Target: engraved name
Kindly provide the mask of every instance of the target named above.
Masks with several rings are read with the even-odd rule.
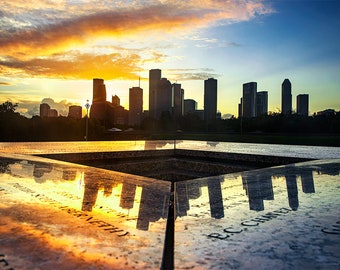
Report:
[[[231,237],[232,235],[244,232],[245,227],[246,228],[259,226],[261,224],[265,223],[274,219],[280,216],[285,215],[292,211],[292,210],[285,208],[281,208],[279,209],[265,214],[255,218],[249,220],[243,221],[240,223],[240,227],[236,229],[234,228],[225,228],[223,229],[223,233],[219,232],[210,233],[210,234],[206,236],[209,238],[215,239],[224,240]]]

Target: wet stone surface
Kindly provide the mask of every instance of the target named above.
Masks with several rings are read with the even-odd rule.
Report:
[[[0,161],[0,269],[158,269],[163,268],[186,269],[340,269],[340,264],[340,159],[318,160],[213,176],[180,181],[173,183],[152,178],[27,155],[1,153]],[[200,152],[199,156],[203,154],[211,157],[211,153]],[[62,152],[55,148],[55,153]]]

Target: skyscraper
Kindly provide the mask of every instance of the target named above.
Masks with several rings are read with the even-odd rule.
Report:
[[[255,82],[251,82],[243,84],[243,88],[242,105],[242,117],[248,118],[255,117],[256,115],[256,103],[257,87],[257,83]]]
[[[149,116],[153,118],[157,117],[155,115],[155,114],[157,103],[157,101],[158,85],[161,79],[161,70],[159,69],[152,69],[150,70],[149,71]]]
[[[216,120],[217,106],[217,80],[213,78],[210,78],[204,81],[204,119],[206,123],[212,123]]]
[[[174,83],[172,86],[173,98],[173,114],[175,117],[179,117],[183,115],[184,99],[184,91],[181,87],[181,84]]]
[[[290,79],[285,79],[282,84],[281,101],[281,113],[287,115],[291,114],[292,112],[292,92],[291,94],[292,89],[291,82],[288,80]]]
[[[197,102],[195,100],[191,99],[185,99],[184,102],[184,114],[193,113],[197,110]]]
[[[106,88],[103,79],[94,78],[93,81],[93,92],[92,105],[90,109],[90,118],[96,119],[101,121],[104,124],[107,116],[106,106],[107,108],[106,99]]]
[[[297,107],[297,114],[305,116],[308,116],[309,114],[309,95],[307,94],[301,94],[297,96],[297,103],[296,101]]]
[[[81,119],[82,115],[82,107],[77,105],[71,105],[73,106],[69,106],[69,110],[68,117],[76,119]]]
[[[241,118],[242,116],[242,110],[243,104],[242,106],[243,102],[241,97],[240,99],[240,103],[238,105],[238,118]]]
[[[113,95],[115,96],[112,96],[112,103],[113,107],[119,107],[120,105],[120,99],[117,95]]]
[[[165,78],[163,78],[158,82],[157,86],[155,102],[154,113],[154,118],[159,119],[161,118],[162,113],[167,113],[172,114],[172,109],[173,99],[172,86],[171,82]]]
[[[40,103],[40,117],[49,117],[50,106],[46,103],[42,103],[41,105]]]
[[[93,102],[106,102],[106,88],[103,79],[94,78],[93,81]]]
[[[268,92],[266,91],[259,91],[261,92],[257,92],[256,97],[256,116],[267,115],[268,111]]]
[[[134,126],[140,126],[142,118],[143,104],[143,89],[139,87],[133,87],[129,89],[129,125]]]

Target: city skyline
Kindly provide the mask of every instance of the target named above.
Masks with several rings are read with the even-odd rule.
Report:
[[[95,5],[80,1],[68,1],[55,3],[25,4],[14,1],[4,1],[0,6],[3,11],[0,17],[0,97],[3,103],[8,100],[19,104],[18,111],[29,116],[37,114],[43,97],[48,97],[58,104],[83,106],[92,95],[92,78],[102,78],[106,81],[107,97],[120,96],[122,106],[128,109],[129,89],[139,85],[144,90],[143,110],[148,110],[148,70],[160,68],[171,82],[181,84],[185,92],[184,99],[194,99],[198,104],[198,109],[203,109],[204,80],[212,77],[218,80],[217,109],[223,114],[237,115],[239,99],[242,95],[242,85],[247,82],[258,82],[257,91],[268,91],[268,111],[277,112],[281,109],[281,82],[288,77],[292,85],[292,109],[296,110],[296,95],[308,93],[310,114],[329,108],[340,110],[339,72],[340,68],[340,39],[338,34],[340,3],[336,1],[263,1],[259,0],[235,1],[225,3],[221,1],[196,1],[128,2],[118,4],[114,1]]]

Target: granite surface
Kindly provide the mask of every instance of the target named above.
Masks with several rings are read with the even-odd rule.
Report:
[[[44,158],[25,154],[12,154],[7,152],[0,155],[0,269],[179,269],[340,269],[340,159],[318,160],[176,182],[166,181]]]
[[[332,161],[316,161],[277,167],[202,179],[198,179],[175,183],[177,199],[175,230],[175,264],[178,269],[340,269],[340,186],[339,182],[340,160]]]
[[[153,179],[69,164],[47,162],[43,159],[34,158],[30,160],[4,158],[0,160],[0,269],[159,269],[161,265],[170,190],[170,183]]]

